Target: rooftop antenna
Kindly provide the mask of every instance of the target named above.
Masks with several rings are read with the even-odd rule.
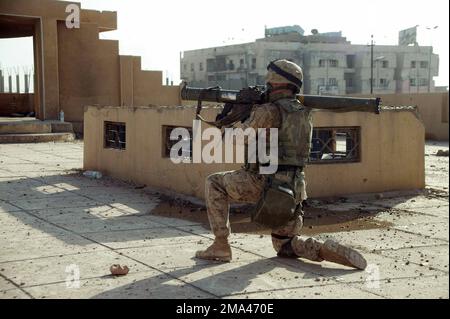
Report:
[[[3,71],[1,63],[0,64],[0,93],[4,93],[4,78]]]
[[[21,67],[18,66],[14,67],[15,77],[16,75],[16,93],[20,93],[20,68]]]
[[[8,81],[8,92],[11,93],[12,93],[12,74],[13,72],[11,67],[9,67],[8,69],[7,67]]]
[[[25,66],[23,67],[24,77],[25,93],[29,93],[30,85],[31,81],[31,77],[33,73],[33,66]]]

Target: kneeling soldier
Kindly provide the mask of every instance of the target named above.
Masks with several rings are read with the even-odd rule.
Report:
[[[367,264],[363,256],[355,250],[330,240],[324,242],[299,235],[303,224],[303,214],[302,203],[306,198],[304,168],[307,162],[311,148],[312,132],[312,118],[311,109],[302,105],[296,96],[302,86],[303,74],[302,69],[296,64],[286,60],[277,60],[269,64],[266,80],[268,95],[268,103],[254,107],[250,116],[242,125],[242,129],[251,128],[278,128],[278,171],[272,175],[260,174],[258,163],[246,165],[243,169],[209,175],[206,182],[206,202],[209,221],[215,237],[214,243],[205,250],[196,252],[196,258],[229,262],[232,258],[232,253],[228,238],[230,234],[229,211],[229,202],[257,203],[253,219],[272,228],[272,241],[274,249],[279,257],[295,258],[300,257],[315,261],[329,261],[364,270]]]

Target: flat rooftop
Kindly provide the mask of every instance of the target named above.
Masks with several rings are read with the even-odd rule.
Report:
[[[300,259],[282,259],[275,256],[269,235],[262,230],[239,226],[248,223],[248,216],[237,208],[232,212],[232,243],[235,259],[230,263],[223,264],[193,259],[194,252],[211,244],[213,239],[205,221],[206,213],[201,203],[193,204],[185,198],[168,195],[144,185],[134,185],[109,178],[90,179],[82,175],[83,142],[66,143],[18,144],[0,145],[0,234],[2,242],[0,249],[0,298],[307,298],[449,298],[449,209],[448,184],[449,158],[436,156],[437,150],[449,150],[448,143],[426,142],[426,190],[407,193],[391,193],[329,199],[313,199],[306,211],[304,232],[322,239],[333,237],[364,252],[369,264],[367,271],[358,271],[328,262],[316,263]],[[66,285],[67,271],[75,267],[81,272],[78,289],[68,289]],[[111,277],[109,269],[112,264],[128,265],[130,272],[125,277]]]

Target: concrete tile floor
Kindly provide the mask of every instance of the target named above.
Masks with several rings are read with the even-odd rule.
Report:
[[[83,142],[68,143],[20,144],[0,145],[0,298],[449,298],[448,268],[449,260],[448,230],[449,220],[448,181],[449,157],[438,157],[434,155],[438,149],[448,149],[448,143],[426,142],[426,174],[427,188],[438,191],[439,196],[396,196],[378,200],[351,198],[345,203],[317,202],[320,207],[336,211],[361,208],[367,211],[382,210],[374,219],[393,223],[389,228],[322,234],[318,238],[336,238],[362,250],[369,262],[367,271],[357,271],[327,262],[320,263],[275,258],[269,235],[233,233],[231,240],[234,251],[234,262],[224,264],[197,260],[192,257],[196,250],[208,246],[212,241],[212,236],[200,223],[152,215],[152,211],[162,200],[146,190],[138,190],[128,184],[105,177],[99,180],[88,179],[79,174],[82,164]],[[126,277],[112,277],[109,272],[109,266],[116,263],[129,265],[131,271]],[[79,274],[79,282],[72,280]]]

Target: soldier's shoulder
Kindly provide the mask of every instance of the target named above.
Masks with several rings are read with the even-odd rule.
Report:
[[[288,99],[282,99],[277,101],[277,104],[285,110],[290,112],[292,111],[307,110],[308,108],[303,105],[298,99],[294,98],[295,99],[290,98]]]
[[[262,104],[256,109],[258,109],[265,112],[278,112],[278,106],[275,104],[271,102],[269,102],[267,103]]]

